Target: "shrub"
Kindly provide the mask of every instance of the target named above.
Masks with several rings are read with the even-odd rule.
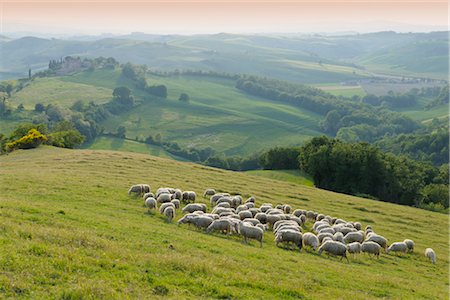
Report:
[[[28,134],[12,142],[10,142],[6,144],[6,148],[8,151],[12,151],[16,149],[29,149],[38,147],[41,144],[46,141],[47,141],[47,137],[41,133],[37,130],[33,128],[33,129],[29,130]]]

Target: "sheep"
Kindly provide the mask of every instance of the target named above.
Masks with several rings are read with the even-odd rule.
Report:
[[[203,195],[204,197],[209,196],[211,196],[215,194],[216,193],[214,189],[210,188],[209,188],[205,190]]]
[[[242,221],[243,220],[248,218],[252,218],[253,216],[250,211],[246,210],[244,211],[240,211],[238,214]]]
[[[167,217],[168,222],[171,222],[175,215],[175,211],[174,207],[170,206],[169,206],[165,208],[164,212],[163,212],[166,217]]]
[[[403,242],[407,245],[408,249],[407,248],[407,252],[413,252],[415,244],[413,240],[407,239],[406,238]]]
[[[395,252],[401,252],[406,253],[408,248],[406,244],[407,243],[401,242],[393,242],[386,251],[386,253],[388,253],[392,251]]]
[[[242,204],[243,200],[241,196],[240,195],[236,195],[232,197],[231,198],[231,203],[232,207],[236,207]],[[249,202],[248,204],[250,204]]]
[[[255,225],[260,224],[262,223],[258,220],[254,218],[247,218],[243,221],[248,222],[253,224],[251,225],[257,226]]]
[[[222,233],[227,233],[225,234],[230,235],[231,231],[231,224],[230,220],[226,219],[217,219],[219,220],[215,220],[207,227],[206,232],[209,233],[212,231],[218,231]]]
[[[318,232],[319,233],[328,233],[332,234],[332,235],[336,233],[336,232],[333,228],[329,227],[325,228],[321,228]]]
[[[178,199],[175,199],[171,200],[171,203],[174,204],[175,208],[175,209],[179,209],[180,205],[180,200]]]
[[[348,263],[348,259],[346,254],[347,250],[347,248],[345,244],[335,241],[327,241],[319,247],[318,254],[319,256],[324,250],[328,255],[330,254],[338,256],[341,256],[341,260],[345,257]]]
[[[298,247],[300,252],[302,248],[302,235],[300,232],[288,229],[281,231],[276,234],[275,241],[277,246],[281,243],[288,243],[286,244],[292,243]]]
[[[333,236],[333,240],[340,242],[345,244],[344,237],[344,235],[340,232],[336,232]]]
[[[292,210],[291,206],[286,204],[286,206],[285,204],[283,210],[285,214],[290,214],[291,210]]]
[[[231,207],[233,207],[233,203],[231,198],[228,196],[224,196],[220,198],[216,201],[216,204],[222,203],[224,202],[229,203]]]
[[[266,222],[269,226],[269,228],[272,228],[273,224],[278,221],[282,219],[281,218],[279,215],[267,215]]]
[[[306,218],[310,220],[314,220],[316,219],[317,213],[312,211],[307,211],[306,214]]]
[[[255,206],[255,204],[251,202],[247,203],[246,203],[243,205],[247,207],[247,209],[249,209],[256,207]]]
[[[335,225],[334,224],[332,228],[337,232],[341,232],[344,235],[348,234],[350,232],[356,232],[356,229],[348,227],[344,225],[342,224],[344,223],[339,223],[341,224]]]
[[[176,199],[181,200],[182,196],[182,191],[179,189],[175,189],[173,193],[172,194],[172,199]]]
[[[182,194],[181,200],[186,203],[195,202],[196,198],[196,193],[192,191],[184,191]]]
[[[169,188],[158,188],[155,195],[156,195],[156,199],[162,194],[171,194],[169,190]]]
[[[241,222],[238,227],[239,232],[244,238],[244,242],[248,244],[248,239],[255,239],[260,242],[260,247],[262,247],[263,239],[263,235],[264,231],[260,228],[255,226],[253,226],[249,223],[245,222]]]
[[[354,255],[360,253],[361,251],[361,243],[357,242],[352,242],[347,245],[347,248],[348,252]]]
[[[234,210],[232,208],[228,208],[219,206],[216,206],[212,211],[212,213],[219,214],[219,215],[225,212],[232,213],[234,213]]]
[[[306,223],[306,216],[302,214],[302,215],[299,216],[300,221],[301,219],[302,224]]]
[[[228,196],[230,195],[228,193],[217,193],[213,195],[210,198],[210,202],[212,206],[215,205],[219,198],[220,199],[221,197]]]
[[[267,225],[265,224],[264,224],[258,223],[260,224],[256,224],[255,226],[262,229],[264,231],[268,230],[267,229]]]
[[[436,255],[433,249],[431,248],[426,248],[425,251],[425,256],[434,264],[436,264]]]
[[[293,214],[298,217],[302,216],[300,215],[305,215],[306,213],[306,211],[299,209],[297,209],[293,211]]]
[[[253,217],[258,213],[262,212],[259,210],[261,209],[256,208],[252,207],[254,208],[249,208],[249,211],[252,213]]]
[[[381,246],[377,243],[373,241],[366,241],[361,244],[361,251],[369,254],[369,257],[371,254],[377,256],[375,257],[379,258]]]
[[[182,212],[187,212],[191,213],[195,211],[201,211],[205,213],[206,211],[206,206],[205,204],[189,203],[191,204],[187,204],[182,210]]]
[[[359,231],[361,230],[362,226],[360,222],[354,222],[353,225],[354,228]]]
[[[163,214],[165,209],[166,208],[170,206],[174,208],[175,210],[175,206],[174,204],[170,202],[168,202],[161,204],[161,205],[159,209],[160,213]]]
[[[331,237],[327,236],[325,236],[322,240],[321,242],[322,244],[328,241],[334,241]]]
[[[170,202],[172,199],[171,194],[169,194],[163,193],[158,196],[157,201],[159,203],[163,203]]]
[[[327,237],[331,238],[332,239],[333,239],[333,235],[330,233],[319,233],[317,236],[320,242],[322,243],[324,238]]]
[[[255,203],[255,197],[253,196],[249,197],[245,202],[246,203],[250,203],[248,202]]]
[[[220,202],[222,203],[218,203],[215,207],[217,208],[218,207],[228,208],[231,208],[231,205],[229,203],[225,202]]]
[[[196,216],[191,219],[190,218],[190,223],[194,224],[198,229],[205,229],[214,221],[213,218],[212,218],[208,216],[207,216],[200,215]]]
[[[149,192],[147,194],[146,192],[143,196],[143,197],[144,202],[146,199],[152,197],[150,198],[155,198],[155,195],[153,193]]]
[[[306,232],[308,233],[303,234],[303,244],[305,248],[308,247],[312,247],[315,252],[319,246],[319,241],[316,235],[312,234],[314,233]]]
[[[259,213],[257,213],[254,217],[254,218],[259,220],[262,224],[266,224],[267,222],[267,215],[265,213],[261,212]]]
[[[267,213],[268,210],[273,208],[271,204],[270,205],[268,204],[264,204],[260,206],[260,208],[261,212],[266,213]]]
[[[276,209],[274,209],[272,208],[268,210],[265,212],[269,215],[275,215],[284,214],[283,210],[279,209],[274,208]]]
[[[240,205],[235,208],[237,214],[238,213],[241,211],[248,210],[248,207],[245,205]],[[221,203],[225,203],[227,202],[223,202]]]
[[[359,231],[355,232],[351,232],[347,233],[344,237],[344,242],[347,244],[354,242],[357,242],[362,243],[364,240],[364,234],[362,231]]]
[[[149,211],[152,209],[158,208],[157,207],[157,202],[154,198],[150,197],[145,200],[145,204]]]
[[[150,192],[150,186],[146,184],[135,184],[137,185],[132,185],[128,191],[128,196],[132,196],[130,195],[133,194],[137,197],[143,196],[143,194]]]
[[[387,245],[387,239],[382,236],[375,234],[370,234],[366,239],[366,241],[371,241],[375,242],[381,246],[382,248],[386,249]]]

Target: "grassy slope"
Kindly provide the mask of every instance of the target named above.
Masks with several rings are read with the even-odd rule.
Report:
[[[18,92],[13,94],[10,100],[16,106],[21,103],[25,106],[26,109],[34,109],[36,103],[40,103],[45,105],[50,104],[58,104],[62,106],[69,107],[78,100],[82,100],[86,102],[93,101],[97,103],[103,103],[109,101],[113,90],[93,85],[88,80],[85,84],[81,84],[64,81],[57,77],[58,78],[37,78],[27,87]]]
[[[285,181],[294,183],[313,187],[314,185],[312,178],[299,170],[252,170],[244,172],[251,175],[260,176],[272,179],[277,180]]]
[[[185,147],[193,146],[199,148],[211,147],[219,152],[224,152],[230,155],[257,152],[275,145],[289,145],[296,144],[313,136],[320,135],[318,124],[321,117],[306,110],[252,96],[247,95],[236,89],[232,80],[185,76],[167,78],[153,76],[148,78],[149,84],[165,84],[168,88],[168,100],[150,100],[130,111],[104,121],[105,128],[110,131],[115,131],[118,126],[122,125],[126,127],[128,136],[133,138],[137,136],[143,138],[160,133],[164,139],[177,142]],[[63,79],[79,83],[89,83],[108,88],[114,88],[120,80],[119,74],[100,71],[98,77],[92,74],[86,77],[82,74],[67,77]],[[189,103],[181,103],[177,100],[181,92],[187,92],[191,99]],[[149,98],[136,91],[137,99]]]
[[[167,287],[170,298],[245,298],[249,299],[298,298],[341,298],[364,299],[380,297],[410,299],[448,299],[448,215],[343,195],[285,182],[209,168],[193,164],[176,162],[141,154],[105,151],[81,150],[69,150],[44,147],[35,150],[19,151],[0,157],[0,178],[3,185],[1,196],[0,265],[0,298],[82,298],[150,298]],[[264,246],[260,249],[254,241],[245,246],[240,239],[200,233],[190,227],[167,223],[158,215],[147,215],[141,201],[129,199],[125,193],[130,184],[149,181],[153,189],[159,186],[177,186],[183,189],[192,189],[199,194],[207,187],[256,196],[258,205],[264,202],[286,202],[297,208],[313,209],[326,214],[374,225],[374,229],[392,241],[410,238],[416,241],[416,253],[400,257],[384,254],[377,260],[361,255],[348,263],[314,254],[286,251],[275,247],[272,233],[266,233]],[[423,255],[424,248],[434,247],[438,257],[438,265],[431,265]],[[174,250],[167,249],[170,243],[174,246]]]
[[[95,150],[109,150],[131,152],[142,153],[164,158],[170,158],[182,161],[186,160],[170,154],[161,147],[155,145],[151,145],[130,140],[106,136],[102,136],[97,138],[91,143],[84,145],[85,148]]]

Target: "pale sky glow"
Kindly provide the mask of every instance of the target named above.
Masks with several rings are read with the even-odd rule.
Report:
[[[107,1],[103,0],[91,1],[44,1],[0,0],[2,13],[1,28],[3,33],[24,31],[57,34],[93,34],[108,33],[121,34],[136,31],[149,33],[170,34],[176,33],[183,34],[230,32],[235,33],[282,32],[291,33],[355,31],[360,32],[369,32],[386,30],[405,31],[423,31],[448,30],[448,1],[331,1],[259,1],[255,0],[239,1],[190,1],[186,0],[172,1]]]

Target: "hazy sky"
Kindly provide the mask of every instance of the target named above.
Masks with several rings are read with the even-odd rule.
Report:
[[[126,33],[136,31],[151,33],[179,33],[183,34],[229,32],[235,33],[282,32],[328,32],[351,31],[366,32],[386,30],[407,31],[421,31],[444,30],[448,29],[448,18],[449,14],[447,1],[409,1],[405,0],[389,1],[385,0],[377,1],[300,1],[259,1],[255,0],[239,1],[209,1],[203,0],[191,1],[187,0],[169,1],[108,1],[104,0],[90,1],[44,1],[0,0],[1,10],[1,32],[5,33],[10,32],[27,31],[57,34],[73,34]]]

